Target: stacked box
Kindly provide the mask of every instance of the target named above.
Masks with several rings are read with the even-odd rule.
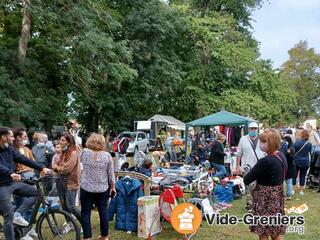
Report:
[[[138,237],[144,238],[148,238],[149,235],[152,236],[160,232],[161,232],[160,218],[159,197],[160,196],[143,196],[145,197],[140,197],[138,200]]]

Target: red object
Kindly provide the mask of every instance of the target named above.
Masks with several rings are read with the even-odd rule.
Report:
[[[172,145],[175,146],[184,146],[184,140],[182,139],[175,139],[172,141]]]
[[[182,190],[180,186],[178,185],[174,185],[172,189],[174,194],[176,198],[184,198],[184,195]]]
[[[112,147],[112,151],[114,152],[118,152],[118,145],[120,141],[120,139],[119,139],[115,141],[114,140]]]
[[[228,177],[225,178],[224,178],[221,180],[221,184],[224,185],[225,185],[230,181]]]
[[[173,204],[175,203],[175,196],[173,192],[171,192],[173,191],[169,189],[165,189],[163,193],[160,195],[160,199],[161,197],[163,201],[168,203]]]

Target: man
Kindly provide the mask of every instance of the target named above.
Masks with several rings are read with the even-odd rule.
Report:
[[[260,158],[264,157],[265,153],[261,151],[259,146],[258,129],[258,124],[255,122],[251,122],[248,126],[248,135],[241,137],[238,147],[237,155],[237,161],[236,172],[239,173],[246,174],[250,171]],[[252,192],[255,186],[254,182],[247,187],[247,205],[246,209],[249,211],[251,210],[252,202]]]
[[[36,200],[37,194],[37,190],[33,186],[20,182],[21,178],[21,175],[15,173],[16,169],[16,163],[19,163],[41,171],[45,174],[50,173],[50,170],[32,160],[31,160],[24,156],[18,151],[17,151],[9,144],[13,144],[14,139],[13,134],[7,127],[0,127],[0,211],[4,219],[3,227],[6,240],[15,240],[15,236],[14,232],[13,223],[24,226],[30,224],[20,215],[23,213],[33,205]],[[30,198],[23,202],[19,208],[14,212],[11,200],[12,193],[13,194]]]

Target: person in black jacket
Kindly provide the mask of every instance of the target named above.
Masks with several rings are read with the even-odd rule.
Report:
[[[216,170],[216,172],[213,177],[219,177],[220,179],[224,177],[226,173],[226,171],[224,163],[224,159],[225,155],[224,151],[224,147],[223,143],[225,142],[226,138],[223,134],[219,134],[216,140],[213,142],[211,151],[209,159],[210,162],[212,167]]]
[[[287,200],[290,200],[292,196],[292,181],[294,177],[295,179],[296,173],[296,167],[294,159],[295,151],[294,147],[293,146],[293,142],[290,136],[288,135],[284,136],[282,139],[288,143],[287,151],[285,154],[285,156],[287,160],[288,168],[286,174],[286,192]]]
[[[5,127],[0,127],[0,212],[4,219],[4,222],[3,226],[5,238],[8,240],[14,240],[15,238],[13,223],[26,226],[26,225],[30,224],[20,216],[27,210],[32,207],[36,200],[37,195],[37,191],[34,187],[24,183],[20,182],[21,178],[21,175],[15,173],[16,169],[16,163],[20,163],[22,164],[41,171],[46,174],[51,172],[50,170],[39,164],[34,161],[27,158],[17,151],[10,145],[14,139],[12,131]],[[25,197],[29,197],[29,199],[24,201],[14,214],[13,206],[11,202],[11,197],[13,193],[17,195]]]

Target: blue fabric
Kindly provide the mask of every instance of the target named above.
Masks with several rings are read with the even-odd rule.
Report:
[[[294,143],[294,146],[296,154],[294,158],[296,163],[297,167],[308,167],[309,165],[310,160],[309,159],[309,153],[311,154],[312,149],[312,145],[309,141],[303,148],[303,146],[306,142],[306,140],[298,140],[298,141]]]
[[[298,172],[299,174],[299,185],[300,187],[305,186],[306,179],[306,175],[309,168],[310,167],[298,167],[297,165],[296,177],[294,178],[293,179],[292,183],[295,187],[296,183],[296,180],[298,176]]]
[[[145,175],[149,177],[151,177],[152,173],[152,171],[153,170],[142,167],[139,167],[141,168],[138,168],[138,172]]]
[[[80,190],[81,212],[81,219],[82,223],[83,233],[85,239],[92,238],[91,217],[91,213],[93,205],[97,206],[99,214],[100,222],[100,233],[101,237],[107,237],[109,232],[108,231],[108,207],[109,191],[98,193],[94,193],[88,192],[83,189]]]
[[[226,169],[224,165],[222,164],[211,163],[211,166],[216,169],[216,173],[212,176],[215,177],[219,177],[220,181],[226,174]]]
[[[109,212],[109,219],[113,219],[113,215],[116,214],[116,218],[115,227],[116,230],[130,231],[135,232],[137,231],[138,219],[138,210],[137,201],[139,197],[143,196],[143,192],[141,187],[141,183],[138,179],[125,178],[121,178],[115,185],[117,193],[115,198],[112,199],[110,204],[108,214]]]
[[[291,197],[292,195],[292,183],[293,179],[291,178],[289,179],[287,179],[285,180],[286,184],[286,191],[287,197]]]
[[[233,183],[229,182],[231,183],[226,184],[226,186],[218,185],[217,184],[214,188],[214,197],[216,202],[221,203],[229,203],[233,201]]]

